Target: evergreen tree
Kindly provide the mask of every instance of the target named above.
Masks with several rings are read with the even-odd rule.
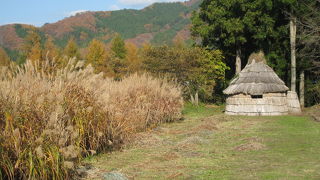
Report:
[[[192,29],[193,35],[201,37],[203,46],[211,48],[217,48],[223,50],[226,55],[236,57],[236,73],[240,72],[241,68],[241,61],[240,57],[243,57],[247,54],[249,54],[256,49],[256,45],[263,42],[270,33],[271,35],[274,21],[269,12],[272,10],[272,0],[258,0],[254,1],[250,0],[204,0],[200,6],[200,11],[194,13],[192,19],[193,25]]]
[[[313,0],[281,0],[286,6],[285,11],[289,14],[290,38],[291,61],[291,91],[297,92],[296,91],[296,68],[297,64],[296,59],[296,50],[297,30],[297,18],[299,18],[305,14],[307,9],[305,5],[311,2],[316,2]]]
[[[319,41],[320,43],[320,2],[314,1],[301,1],[299,7],[303,10],[299,12],[297,18],[297,68],[297,72],[299,72],[299,91],[300,103],[303,108],[305,104],[305,95],[306,97],[306,105],[309,106],[320,102],[320,46]],[[307,81],[304,80],[307,79]]]
[[[126,60],[127,51],[125,45],[125,43],[121,36],[118,34],[117,33],[113,39],[112,38],[111,45],[111,54],[108,59],[108,63],[109,63],[114,73],[115,77],[115,79],[120,79],[125,75],[128,73],[127,61]]]
[[[116,35],[112,40],[111,45],[111,49],[114,56],[121,59],[124,59],[126,56],[127,51],[125,47],[125,43],[122,37],[120,36],[122,35],[117,34]]]
[[[312,64],[312,60],[306,54],[314,54],[317,50],[313,51],[317,46],[313,43],[312,48],[308,48],[315,38],[307,38],[311,32],[319,32],[314,29],[310,31],[310,25],[308,19],[311,19],[319,14],[319,2],[312,0],[258,0],[254,1],[250,0],[217,0],[213,1],[209,0],[204,0],[201,5],[200,11],[193,14],[193,26],[192,31],[195,36],[202,38],[202,45],[208,47],[222,49],[226,56],[235,55],[239,46],[242,53],[242,57],[251,52],[258,49],[263,49],[267,55],[268,63],[286,83],[291,85],[291,90],[296,92],[296,68],[300,73],[300,87],[301,96],[303,99],[304,86],[303,82],[305,77],[304,70],[308,69],[307,66]],[[302,33],[308,31],[310,33]],[[230,63],[227,58],[228,65]],[[309,46],[307,42],[310,42]]]

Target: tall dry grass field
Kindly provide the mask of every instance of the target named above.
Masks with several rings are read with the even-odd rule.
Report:
[[[180,87],[171,82],[153,78],[147,75],[133,75],[120,81],[104,78],[102,74],[95,74],[92,66],[84,67],[82,62],[75,63],[74,59],[70,60],[67,66],[62,69],[54,70],[53,65],[48,62],[41,64],[33,64],[29,61],[21,67],[3,68],[0,73],[0,176],[4,179],[64,179],[71,178],[73,169],[84,156],[108,149],[119,147],[129,136],[138,131],[142,131],[151,126],[155,126],[163,122],[173,121],[180,118],[183,104]]]

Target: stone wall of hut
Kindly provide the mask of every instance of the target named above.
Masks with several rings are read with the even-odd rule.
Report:
[[[237,115],[260,116],[265,116],[284,115],[288,114],[287,98],[286,93],[267,93],[262,96],[262,99],[258,96],[254,96],[254,99],[253,97],[249,95],[239,94],[228,97],[226,101],[226,108],[225,113],[229,115]]]
[[[290,114],[299,114],[301,113],[301,109],[300,104],[297,93],[292,91],[288,91],[287,94],[287,98],[288,110]]]

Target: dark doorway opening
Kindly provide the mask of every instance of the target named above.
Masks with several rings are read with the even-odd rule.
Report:
[[[263,95],[251,95],[251,98],[254,99],[262,99],[263,97]]]

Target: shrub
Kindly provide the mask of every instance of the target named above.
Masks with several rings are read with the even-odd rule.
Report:
[[[0,177],[7,179],[69,179],[72,175],[72,170],[84,156],[105,150],[111,150],[121,145],[126,138],[138,131],[142,131],[149,127],[158,125],[163,122],[169,122],[180,118],[181,109],[183,105],[180,87],[171,82],[153,78],[147,75],[133,75],[117,82],[110,79],[105,79],[102,74],[95,74],[91,65],[84,68],[81,61],[76,64],[72,59],[65,68],[58,70],[52,70],[50,63],[34,64],[29,61],[21,67],[14,67],[10,70],[2,69],[0,73]]]
[[[173,47],[165,46],[160,46],[158,47],[149,47],[144,49],[143,56],[143,63],[147,71],[157,75],[164,75],[175,78],[183,87],[184,93],[184,97],[188,98],[192,95],[199,93],[199,97],[202,102],[206,102],[215,100],[217,95],[212,93],[214,89],[218,82],[223,82],[225,75],[225,70],[229,69],[223,61],[224,57],[222,56],[222,52],[218,50],[209,50],[202,48],[198,47],[194,47],[190,48],[182,46],[181,47],[177,46]]]

